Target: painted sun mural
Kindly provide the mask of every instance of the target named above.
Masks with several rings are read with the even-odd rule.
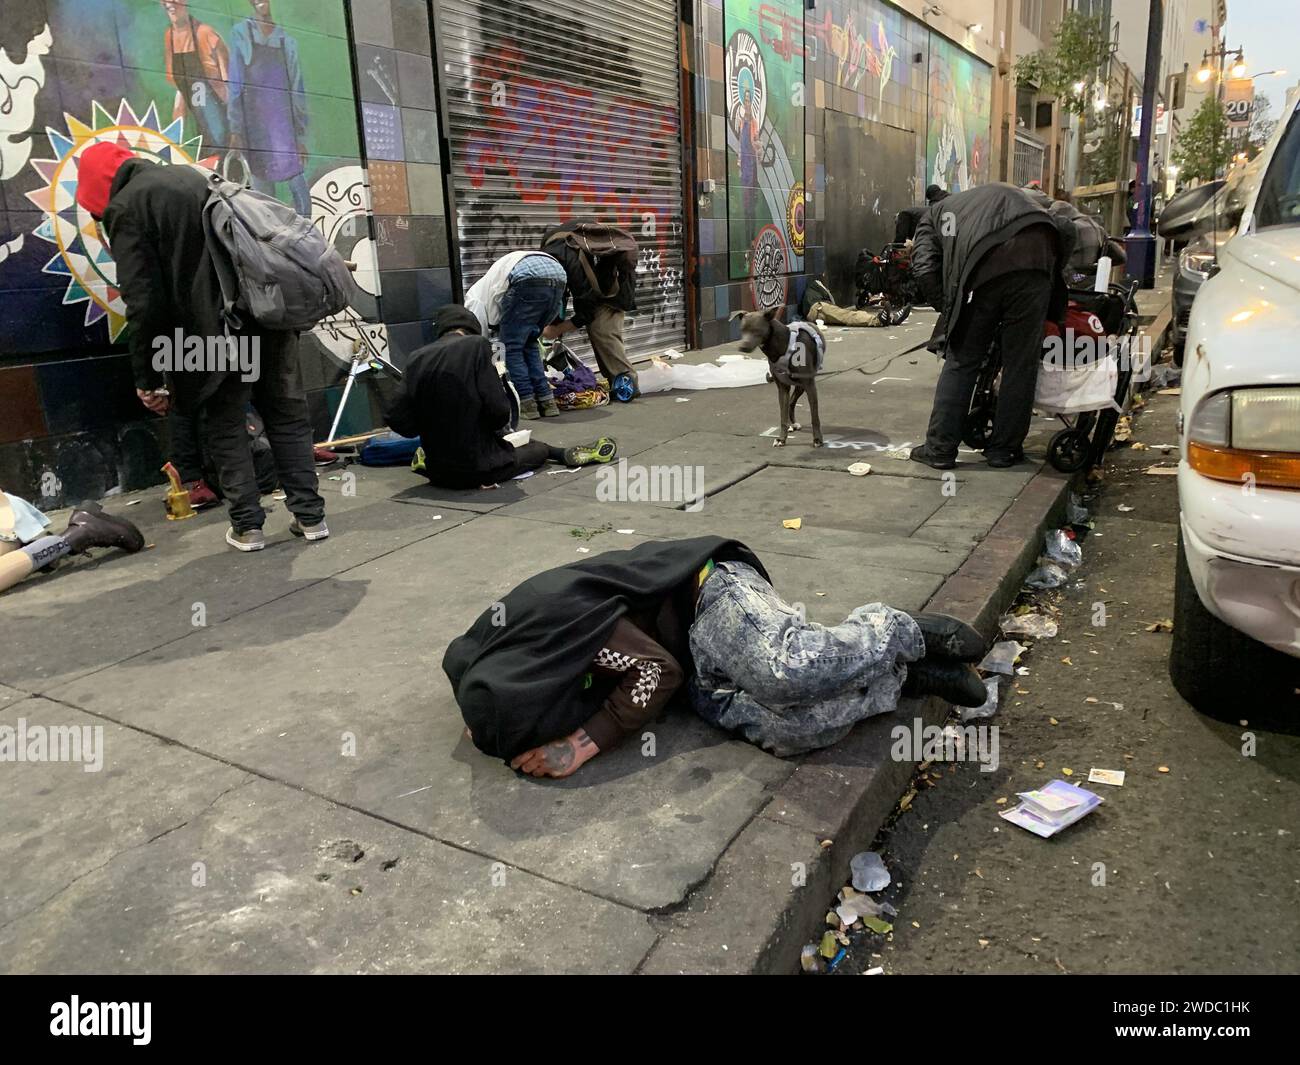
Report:
[[[119,144],[140,156],[164,164],[197,164],[211,169],[218,159],[215,155],[202,157],[202,137],[185,137],[184,118],[178,117],[164,127],[152,102],[143,116],[137,115],[127,100],[121,100],[114,115],[95,100],[89,123],[65,113],[66,133],[48,127],[46,131],[56,158],[30,160],[46,185],[27,194],[27,198],[43,212],[44,218],[33,234],[55,246],[56,252],[43,267],[44,273],[68,277],[62,303],[68,305],[87,303],[84,320],[87,326],[106,319],[110,340],[116,340],[125,327],[125,304],[116,285],[116,268],[100,223],[75,202],[80,157],[88,146],[101,141]]]

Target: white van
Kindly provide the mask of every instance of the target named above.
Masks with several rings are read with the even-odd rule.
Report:
[[[1173,640],[1169,666],[1175,688],[1198,710],[1223,714],[1266,702],[1270,710],[1300,704],[1300,94],[1292,90],[1277,129],[1263,153],[1263,165],[1237,206],[1240,216],[1225,219],[1237,232],[1219,251],[1217,268],[1197,292],[1188,322],[1179,419],[1181,446],[1178,485],[1181,514]]]

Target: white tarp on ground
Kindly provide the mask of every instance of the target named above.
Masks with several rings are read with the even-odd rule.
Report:
[[[662,392],[674,389],[693,390],[740,387],[765,383],[769,369],[767,358],[750,358],[740,355],[727,354],[720,357],[716,363],[689,365],[670,363],[657,359],[637,369],[639,389],[644,393]]]

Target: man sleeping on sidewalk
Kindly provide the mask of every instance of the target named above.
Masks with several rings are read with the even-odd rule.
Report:
[[[521,583],[449,645],[442,663],[477,749],[533,776],[566,777],[600,752],[643,730],[685,684],[693,710],[713,725],[734,731],[779,756],[795,755],[839,741],[859,720],[895,709],[899,698],[935,694],[958,705],[979,706],[986,700],[986,689],[971,665],[985,654],[985,642],[971,626],[942,614],[909,614],[878,603],[857,607],[842,624],[830,627],[810,622],[777,595],[759,559],[741,542],[713,537],[647,543],[545,571]]]

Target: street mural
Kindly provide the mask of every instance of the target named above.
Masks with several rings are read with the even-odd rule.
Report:
[[[804,44],[802,0],[775,0],[760,4],[750,0],[726,0],[724,7],[725,63],[727,123],[727,204],[729,276],[749,279],[755,307],[781,306],[787,301],[789,274],[802,272],[805,240],[805,91],[806,48]]]
[[[990,138],[992,69],[945,38],[932,34],[929,69],[929,119],[927,135],[926,181],[956,192],[988,181],[990,170]]]
[[[0,297],[14,309],[0,324],[0,349],[8,353],[53,350],[78,343],[115,342],[125,328],[125,307],[119,292],[110,248],[100,225],[75,203],[77,171],[83,150],[97,141],[114,141],[157,163],[210,168],[283,200],[314,220],[359,266],[358,285],[373,297],[378,291],[350,77],[338,77],[350,64],[343,3],[314,0],[233,0],[220,4],[172,0],[47,0],[44,5],[22,5],[0,40],[0,202],[5,208],[5,229],[0,234]],[[382,327],[369,326],[350,308],[340,321],[323,323],[317,337],[333,354],[349,359],[354,342],[386,349]],[[73,58],[63,78],[53,77],[49,56]]]

